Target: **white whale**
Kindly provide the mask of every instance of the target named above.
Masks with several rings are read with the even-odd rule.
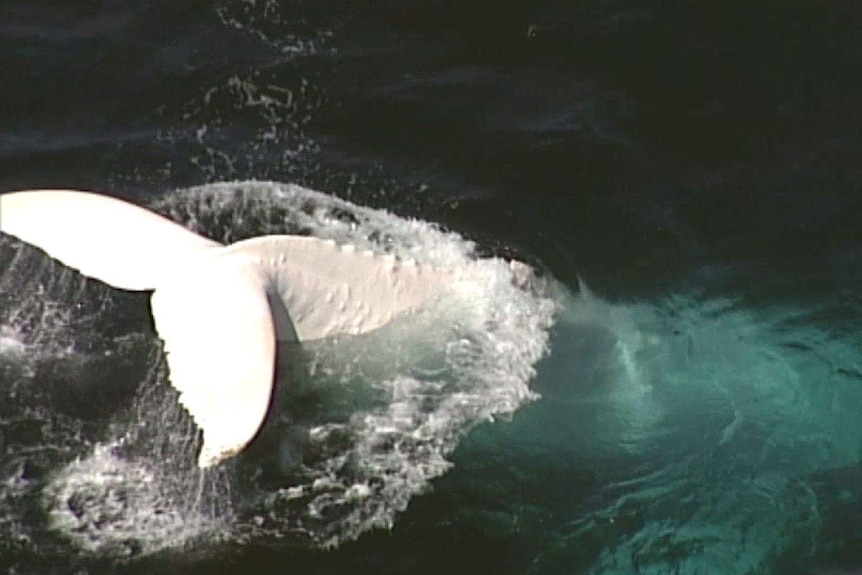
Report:
[[[180,400],[203,433],[203,444],[198,459],[199,467],[209,467],[241,451],[255,437],[268,411],[273,381],[277,340],[306,341],[342,334],[359,334],[371,331],[443,294],[454,281],[453,273],[308,237],[281,235],[257,237],[225,246],[198,235],[161,216],[127,202],[94,193],[76,191],[42,190],[0,194],[0,230],[39,248],[66,265],[114,287],[126,290],[152,290],[151,307],[156,329],[165,344],[171,384],[180,392]]]

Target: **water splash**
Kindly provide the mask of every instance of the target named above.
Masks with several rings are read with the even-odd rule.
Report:
[[[307,128],[315,111],[323,105],[326,97],[313,80],[312,74],[301,67],[302,60],[321,52],[330,34],[304,25],[302,19],[289,12],[285,4],[269,0],[230,0],[217,3],[214,8],[219,19],[229,32],[225,44],[238,44],[240,53],[249,53],[252,64],[246,58],[226,55],[221,64],[225,72],[210,85],[201,87],[195,96],[178,106],[164,107],[160,113],[171,121],[163,122],[174,127],[159,131],[158,140],[175,152],[163,171],[181,179],[192,173],[191,181],[213,181],[250,176],[263,177],[296,178],[304,168],[306,158],[319,149]]]
[[[331,35],[329,31],[316,29],[306,24],[303,19],[296,14],[296,10],[290,11],[290,6],[276,0],[228,0],[218,3],[215,9],[222,24],[229,28],[245,33],[283,54],[290,56],[305,55],[319,51]]]
[[[446,471],[451,464],[446,459],[464,433],[478,423],[508,413],[535,396],[527,387],[535,363],[547,351],[547,333],[555,307],[554,300],[520,288],[510,265],[499,258],[476,259],[474,244],[426,222],[402,219],[383,211],[364,208],[296,186],[261,183],[243,183],[212,186],[185,191],[181,198],[170,198],[158,207],[193,228],[232,242],[250,233],[300,233],[459,270],[461,279],[453,297],[407,320],[365,336],[307,346],[304,360],[315,375],[301,387],[303,394],[285,401],[281,435],[302,435],[302,465],[293,474],[293,483],[273,489],[250,488],[244,505],[248,518],[239,528],[242,538],[277,537],[279,533],[301,532],[316,544],[330,546],[354,538],[371,527],[388,527],[413,496],[425,490],[430,480]],[[305,402],[317,402],[316,416],[309,421]],[[354,398],[348,411],[332,398]]]
[[[109,435],[117,439],[104,443],[98,443],[87,453],[78,457],[54,473],[41,493],[43,507],[47,513],[49,529],[60,534],[87,553],[117,557],[145,556],[169,548],[177,548],[203,538],[218,540],[221,532],[228,528],[233,514],[225,468],[206,473],[193,464],[199,445],[198,434],[189,416],[178,407],[176,393],[164,384],[166,373],[160,361],[161,350],[154,350],[151,356],[153,366],[140,386],[130,410],[114,420]]]
[[[109,375],[130,379],[138,390],[114,406],[113,415],[97,414],[88,422],[65,416],[61,426],[43,426],[33,446],[64,445],[44,461],[45,472],[25,486],[29,494],[36,492],[51,532],[86,554],[135,557],[198,542],[278,542],[331,547],[376,527],[390,527],[412,498],[453,465],[448,458],[466,432],[479,423],[509,414],[536,395],[528,387],[536,363],[548,350],[548,332],[557,305],[526,266],[513,266],[501,259],[477,257],[474,244],[435,225],[355,205],[294,185],[252,182],[214,185],[179,191],[160,200],[154,208],[200,232],[225,242],[266,233],[309,234],[458,270],[460,279],[450,298],[374,333],[281,350],[274,408],[258,439],[245,454],[212,472],[202,472],[194,466],[198,435],[167,384],[154,334],[147,331],[105,341],[90,354],[80,354],[81,341],[100,332],[106,311],[85,330],[72,335],[69,355],[77,361],[86,380],[90,363],[118,361],[137,353],[124,372]],[[30,377],[5,384],[24,388],[37,405],[45,378],[36,369]],[[15,460],[27,462],[27,452],[19,446],[14,449]],[[55,327],[43,325],[36,317],[48,343]],[[66,305],[86,296],[67,290]],[[58,395],[47,408],[66,404]]]

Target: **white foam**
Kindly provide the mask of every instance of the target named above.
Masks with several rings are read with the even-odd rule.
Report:
[[[0,355],[6,355],[6,354],[18,356],[23,355],[26,350],[26,343],[20,333],[8,326],[2,325],[4,326],[0,326]]]
[[[165,488],[168,481],[159,476],[160,468],[146,461],[133,461],[117,456],[114,450],[117,446],[98,446],[90,456],[74,461],[59,472],[43,492],[45,507],[48,511],[50,528],[63,534],[83,550],[93,553],[115,555],[132,555],[149,554],[167,547],[181,546],[204,533],[211,532],[215,527],[213,518],[199,512],[193,501],[178,501],[171,498],[176,495]]]

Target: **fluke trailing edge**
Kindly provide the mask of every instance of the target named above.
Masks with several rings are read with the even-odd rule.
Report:
[[[153,291],[151,306],[156,329],[165,343],[171,384],[180,392],[180,400],[203,432],[203,445],[197,463],[206,468],[241,451],[254,438],[266,415],[272,388],[277,340],[313,340],[341,334],[360,334],[376,329],[444,292],[454,278],[447,272],[315,238],[285,235],[261,236],[225,246],[198,235],[161,216],[127,202],[88,192],[43,190],[0,194],[0,230],[39,248],[66,265],[119,289]]]

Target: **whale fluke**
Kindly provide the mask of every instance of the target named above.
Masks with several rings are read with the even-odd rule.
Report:
[[[151,307],[156,330],[164,341],[171,383],[180,393],[180,400],[204,435],[198,464],[205,468],[241,451],[256,436],[268,409],[272,390],[277,340],[304,341],[345,334],[359,334],[371,331],[439,296],[451,284],[454,274],[427,266],[406,264],[397,258],[365,252],[317,238],[283,235],[258,237],[223,246],[143,208],[116,199],[87,192],[46,190],[17,192],[0,195],[0,230],[39,248],[66,265],[119,289],[152,290]]]

